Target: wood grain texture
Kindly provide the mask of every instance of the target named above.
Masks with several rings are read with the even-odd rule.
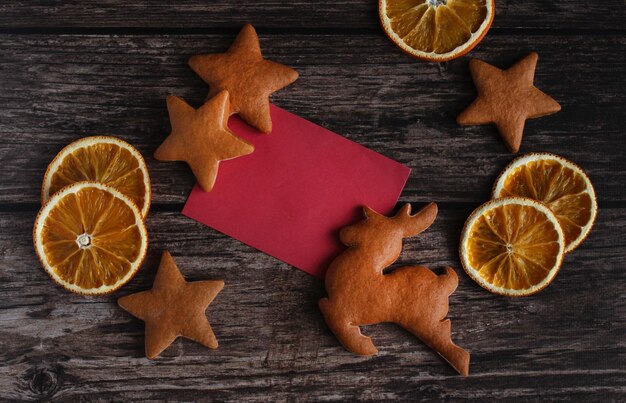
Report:
[[[190,54],[224,51],[233,37],[228,35],[148,36],[2,35],[0,58],[2,91],[0,99],[0,159],[0,177],[4,178],[0,202],[38,203],[40,182],[48,162],[67,143],[79,137],[96,134],[118,136],[132,143],[146,156],[153,182],[154,203],[183,203],[194,180],[184,163],[159,163],[150,156],[170,131],[164,99],[169,93],[178,95],[199,106],[207,93],[207,86],[185,65]],[[513,158],[492,126],[458,127],[454,117],[472,101],[475,91],[467,70],[467,57],[441,65],[417,62],[401,54],[381,36],[292,35],[260,37],[266,57],[290,65],[300,72],[300,80],[274,95],[273,102],[282,107],[405,164],[414,169],[404,193],[425,202],[477,202],[485,199],[498,172]],[[540,56],[535,84],[562,104],[562,111],[554,115],[527,121],[521,152],[548,151],[561,154],[585,168],[595,183],[600,202],[625,202],[626,166],[619,144],[624,134],[623,112],[626,101],[626,36],[591,37],[585,36],[488,36],[472,55],[504,68],[534,49]]]
[[[528,122],[521,152],[550,151],[574,160],[590,174],[600,201],[598,220],[586,243],[565,258],[564,267],[553,284],[536,296],[520,299],[502,298],[482,290],[461,270],[456,251],[461,228],[470,211],[487,198],[497,173],[513,158],[491,126],[459,128],[453,119],[475,96],[465,57],[443,64],[422,63],[405,56],[385,38],[377,20],[377,0],[303,1],[206,1],[36,0],[0,3],[0,401],[154,400],[281,401],[425,400],[444,401],[626,401],[626,164],[624,157],[626,94],[626,6],[622,0],[599,1],[498,0],[492,31],[470,55],[504,68],[532,50],[540,54],[535,84],[562,104],[562,112]],[[241,26],[248,21],[258,27],[265,56],[299,70],[299,81],[272,97],[276,104],[411,167],[413,171],[400,200],[413,202],[416,208],[431,200],[440,203],[440,217],[428,231],[407,242],[398,264],[424,264],[436,270],[451,264],[460,276],[459,288],[449,301],[453,340],[472,353],[471,377],[463,378],[425,346],[394,325],[379,325],[365,328],[380,349],[379,356],[364,359],[347,353],[328,330],[316,305],[325,292],[321,281],[179,214],[194,179],[184,164],[157,162],[150,156],[169,131],[164,97],[174,93],[199,106],[208,90],[185,64],[191,54],[225,51]],[[150,245],[147,261],[136,277],[116,295],[87,299],[61,290],[43,273],[32,246],[31,230],[39,203],[40,184],[47,164],[62,147],[74,139],[92,134],[116,135],[136,145],[147,158],[153,185],[153,207],[148,218]],[[150,288],[163,249],[170,250],[188,280],[223,278],[227,285],[207,311],[221,346],[214,352],[188,340],[178,340],[155,362],[143,358],[143,324],[116,306],[115,298]]]
[[[626,346],[623,336],[626,325],[626,297],[622,290],[626,275],[625,244],[626,209],[602,210],[595,228],[582,247],[567,256],[561,272],[553,284],[535,297],[516,299],[495,296],[481,289],[461,270],[456,253],[459,232],[470,209],[443,209],[432,228],[414,239],[407,240],[399,265],[420,263],[437,270],[449,264],[458,272],[461,284],[451,300],[452,339],[472,353],[471,377],[464,379],[427,348],[395,325],[368,326],[364,331],[373,336],[381,354],[365,359],[346,353],[327,328],[315,304],[325,291],[321,282],[270,257],[173,212],[152,212],[149,217],[150,253],[144,266],[130,284],[112,296],[87,298],[67,293],[54,284],[40,268],[29,237],[35,213],[0,213],[0,227],[13,229],[0,235],[0,397],[7,399],[49,398],[75,400],[86,394],[93,400],[164,399],[269,400],[374,399],[522,399],[619,400],[625,396]],[[186,340],[177,340],[156,362],[143,357],[143,323],[122,311],[115,303],[117,297],[151,287],[161,250],[169,249],[188,280],[224,278],[226,286],[209,308],[208,314],[221,346],[215,351]]]
[[[27,2],[4,2],[0,7],[0,27],[115,27],[184,28],[229,28],[234,29],[248,22],[260,27],[282,30],[297,28],[316,29],[341,29],[347,31],[355,29],[377,29],[378,0],[303,1],[261,0],[257,1],[201,0],[182,0],[174,2],[163,0],[145,0],[129,2],[120,0],[32,0]],[[497,0],[496,5],[496,15],[492,28],[547,30],[561,29],[589,31],[595,29],[624,29],[626,10],[622,0],[589,1],[575,0],[557,2],[549,0]]]

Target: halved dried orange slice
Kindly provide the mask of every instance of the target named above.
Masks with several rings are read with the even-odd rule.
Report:
[[[491,200],[475,210],[466,221],[461,237],[460,258],[463,266],[468,275],[484,288],[494,293],[511,296],[524,296],[533,294],[545,288],[555,277],[561,265],[565,247],[564,236],[557,218],[548,207],[532,199],[514,197]]]
[[[564,158],[548,153],[530,153],[515,159],[505,168],[496,181],[493,191],[493,198],[513,196],[529,197],[545,204],[552,210],[558,219],[565,235],[566,253],[570,252],[580,245],[586,237],[594,224],[597,213],[597,203],[594,189],[590,180],[580,167]]]
[[[118,289],[132,278],[142,263],[147,250],[148,239],[146,229],[139,209],[130,199],[112,187],[94,182],[79,182],[68,186],[55,193],[40,211],[35,221],[33,233],[35,248],[44,269],[57,283],[70,291],[82,294],[94,295],[110,293]]]
[[[46,203],[50,197],[65,186],[81,181],[94,181],[106,184],[115,188],[130,198],[140,209],[142,217],[146,218],[150,205],[151,191],[149,175],[144,159],[137,149],[131,145],[115,137],[99,136],[93,136],[77,140],[63,148],[49,165],[45,174],[41,194],[42,204]]]
[[[468,52],[480,42],[489,29],[493,20],[495,7],[494,0],[379,0],[379,15],[381,23],[386,34],[401,50],[410,55],[422,59],[435,62],[441,62],[453,59],[461,56]]]

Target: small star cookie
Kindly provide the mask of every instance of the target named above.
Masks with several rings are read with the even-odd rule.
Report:
[[[153,154],[156,159],[162,161],[185,161],[189,165],[199,184],[205,192],[211,191],[215,183],[220,161],[232,159],[252,153],[255,149],[252,145],[236,136],[227,128],[229,95],[227,91],[222,91],[206,102],[203,106],[196,110],[189,105],[181,98],[174,96],[167,96],[167,105],[172,128],[172,132]]]
[[[218,342],[205,314],[205,310],[224,286],[224,282],[220,280],[214,281],[206,281],[186,282],[169,252],[165,251],[162,256],[161,262],[152,289],[123,297],[118,300],[118,304],[127,311],[145,322],[145,346],[146,356],[150,359],[154,359],[172,343],[177,337],[182,336],[198,342],[214,350],[218,347]]]
[[[457,123],[462,126],[473,125],[495,124],[509,150],[514,153],[518,152],[521,144],[526,119],[540,117],[558,112],[561,108],[555,100],[538,89],[533,85],[535,70],[538,58],[537,53],[532,52],[507,70],[501,70],[480,60],[472,59],[469,64],[470,71],[478,92],[478,96],[471,105],[464,110],[457,118]]]
[[[252,126],[265,133],[270,133],[272,129],[269,98],[270,94],[294,82],[298,77],[298,73],[292,68],[264,59],[261,53],[258,36],[252,25],[247,24],[242,29],[232,45],[227,52],[219,54],[196,55],[189,58],[189,65],[210,87],[209,98],[222,90],[228,90],[230,94],[230,113],[237,113],[245,121]]]

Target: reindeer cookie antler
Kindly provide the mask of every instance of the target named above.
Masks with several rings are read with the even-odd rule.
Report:
[[[457,371],[465,376],[469,373],[469,353],[452,342],[450,335],[450,322],[446,317],[448,310],[448,298],[458,286],[458,278],[453,269],[447,267],[444,274],[438,276],[427,268],[420,266],[409,266],[398,268],[388,275],[382,272],[398,258],[402,249],[402,239],[419,234],[433,223],[437,215],[437,205],[431,203],[414,215],[410,215],[411,206],[407,203],[394,218],[384,216],[364,206],[365,219],[340,231],[340,239],[349,248],[332,262],[326,274],[325,283],[328,297],[319,301],[320,308],[330,328],[342,344],[350,351],[359,355],[373,355],[378,352],[371,339],[361,333],[360,326],[392,321],[406,329],[444,357]]]

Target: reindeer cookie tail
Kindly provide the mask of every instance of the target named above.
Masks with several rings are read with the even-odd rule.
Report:
[[[377,349],[372,342],[371,338],[362,334],[359,327],[351,324],[346,318],[342,318],[337,312],[332,303],[328,298],[322,298],[318,304],[329,327],[343,346],[352,353],[364,356],[370,356],[378,353]]]

